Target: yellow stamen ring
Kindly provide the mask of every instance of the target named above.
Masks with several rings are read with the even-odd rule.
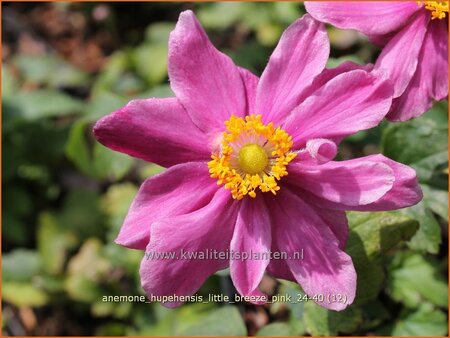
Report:
[[[288,174],[286,167],[295,157],[296,153],[290,151],[293,144],[292,137],[279,127],[275,128],[272,123],[263,124],[260,115],[248,115],[245,119],[233,116],[225,123],[226,129],[223,133],[219,151],[211,155],[212,160],[208,164],[210,176],[217,179],[217,184],[221,185],[230,190],[233,198],[240,200],[246,195],[255,198],[257,189],[263,192],[271,192],[275,195],[279,188],[277,181]]]
[[[420,5],[424,4],[426,9],[431,11],[433,21],[435,19],[444,19],[449,11],[449,2],[445,1],[417,1],[419,5]]]

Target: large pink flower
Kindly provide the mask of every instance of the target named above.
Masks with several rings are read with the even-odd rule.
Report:
[[[329,53],[329,42],[323,24],[306,15],[292,24],[284,33],[260,78],[234,64],[231,59],[214,48],[193,13],[188,11],[182,13],[169,41],[169,78],[176,98],[133,100],[122,108],[98,121],[94,128],[95,138],[110,148],[169,168],[164,172],[145,181],[132,204],[116,242],[127,247],[154,252],[203,252],[214,250],[218,252],[266,253],[262,259],[142,259],[140,272],[143,287],[148,295],[193,295],[210,275],[229,266],[232,279],[239,293],[248,296],[260,295],[257,287],[266,270],[276,277],[297,281],[308,295],[316,296],[318,304],[334,310],[342,310],[354,300],[356,285],[356,273],[351,259],[344,251],[348,233],[345,210],[390,210],[413,205],[422,198],[414,170],[379,155],[346,161],[333,162],[339,141],[346,136],[377,125],[389,110],[392,99],[392,86],[389,82],[350,63],[346,63],[335,69],[324,69]],[[346,303],[328,303],[329,295],[345,295]],[[284,260],[270,260],[267,252],[288,253]],[[176,307],[177,302],[165,305]],[[303,259],[298,258],[303,249]]]
[[[305,2],[306,10],[317,20],[328,23],[344,29],[355,29],[367,35],[375,43],[384,47],[375,65],[375,70],[382,68],[386,70],[394,86],[394,98],[391,110],[387,117],[390,121],[404,121],[418,116],[430,109],[434,100],[442,100],[448,96],[448,17],[448,2],[440,2],[426,1],[422,3],[416,1],[350,2],[314,2]]]

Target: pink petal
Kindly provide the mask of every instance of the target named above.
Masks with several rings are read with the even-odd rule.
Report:
[[[340,210],[329,209],[313,204],[309,204],[322,219],[325,224],[330,228],[334,235],[339,241],[339,248],[344,250],[347,242],[349,231],[347,218],[345,212]],[[288,184],[284,184],[282,189],[287,188],[293,193],[297,195],[299,198],[310,202],[311,200],[308,196],[312,194],[304,191],[300,189],[294,185]],[[327,205],[327,202],[324,204]]]
[[[425,40],[421,55],[419,57],[419,62],[428,76],[423,77],[427,85],[427,89],[432,97],[436,100],[444,100],[448,95],[448,23],[443,20],[435,20],[430,25]]]
[[[417,204],[422,198],[422,193],[418,183],[415,170],[408,166],[394,161],[382,155],[373,155],[365,157],[351,160],[344,162],[351,163],[376,163],[388,165],[394,173],[394,182],[391,189],[379,199],[371,203],[365,205],[355,206],[332,202],[323,198],[311,192],[304,190],[300,193],[310,202],[322,208],[338,210],[373,211],[384,211],[400,209]]]
[[[417,68],[418,56],[421,49],[429,20],[429,16],[425,12],[421,11],[415,16],[413,20],[394,36],[392,40],[385,46],[377,60],[374,70],[383,69],[388,75],[394,86],[394,97],[400,96],[408,85]]]
[[[356,207],[354,210],[365,211],[377,211],[394,210],[414,205],[420,202],[423,196],[417,179],[415,170],[408,166],[392,160],[382,155],[371,155],[362,159],[372,162],[384,163],[392,169],[394,173],[395,179],[393,187],[380,199],[370,204]]]
[[[263,122],[272,122],[276,125],[300,103],[299,96],[303,90],[309,86],[317,75],[321,73],[326,64],[329,54],[329,43],[326,31],[322,24],[312,19],[308,14],[293,23],[283,34],[276,48],[272,54],[259,82],[256,99],[256,113],[263,115]]]
[[[238,69],[229,57],[219,52],[211,43],[192,11],[184,11],[180,15],[177,25],[170,35],[169,42],[169,58],[168,70],[171,87],[177,97],[186,109],[194,122],[200,129],[207,131],[222,130],[224,126],[224,121],[228,120],[231,115],[244,116],[246,111],[246,102],[244,85]]]
[[[268,266],[267,267],[267,272],[275,278],[280,279],[282,279],[295,282],[296,280],[291,271],[285,260],[271,260]],[[272,252],[281,252],[281,251],[276,243],[272,243]]]
[[[382,35],[368,35],[368,38],[371,43],[379,47],[380,48],[384,47],[398,32],[399,31],[392,31],[392,32]]]
[[[429,25],[428,30],[425,36],[422,48],[418,58],[418,65],[415,73],[408,86],[401,96],[394,100],[391,111],[386,117],[392,121],[405,121],[419,116],[430,109],[433,104],[433,99],[437,100],[441,100],[448,96],[448,38],[447,23],[442,20],[434,20]]]
[[[194,294],[202,285],[206,279],[217,271],[228,266],[229,260],[211,256],[214,250],[225,253],[229,248],[237,215],[238,205],[227,190],[219,189],[210,202],[202,208],[184,215],[163,219],[153,224],[151,231],[151,240],[146,249],[146,254],[141,263],[140,273],[142,286],[148,297],[155,296],[168,296],[172,295],[187,296]],[[172,253],[177,258],[155,259],[147,259],[151,253]],[[161,304],[168,307],[178,306],[183,302],[176,301]],[[199,255],[203,252],[203,258],[198,257],[183,258],[183,251],[187,255]],[[191,198],[195,195],[185,192]],[[204,256],[209,252],[210,257]]]
[[[251,295],[257,288],[264,274],[266,268],[270,260],[269,254],[271,246],[271,227],[270,218],[263,197],[259,195],[255,199],[249,198],[245,198],[242,202],[238,215],[236,225],[231,243],[231,252],[239,253],[239,257],[230,260],[230,271],[233,282],[238,292],[243,295]],[[243,255],[248,255],[249,259],[244,259]],[[258,255],[260,259],[257,258],[253,255]]]
[[[400,1],[370,1],[364,2],[342,1],[331,2],[323,1],[305,1],[306,11],[319,21],[325,22],[342,29],[355,29],[367,35],[383,35],[399,29],[403,26],[408,23],[409,18],[416,12],[420,10],[420,6],[416,2]]]
[[[334,310],[343,310],[354,301],[356,289],[356,273],[351,258],[339,248],[339,243],[331,230],[310,206],[287,189],[281,189],[270,208],[274,223],[274,239],[282,251],[287,253],[289,257],[286,262],[292,273],[305,292],[311,297],[323,294],[324,300],[316,302],[321,306]],[[330,298],[337,295],[343,295],[346,302],[329,302]],[[304,254],[302,260],[294,259],[295,253],[303,250]]]
[[[210,201],[215,192],[219,189],[214,180],[210,177],[206,163],[195,163],[191,162],[171,167],[164,172],[148,179],[142,184],[130,208],[127,216],[115,242],[119,244],[130,248],[144,250],[149,241],[151,225],[156,221],[163,220],[167,218],[192,212],[202,207]]]
[[[325,209],[314,207],[317,213],[322,219],[326,225],[330,228],[334,235],[339,241],[339,249],[344,250],[346,245],[349,233],[348,221],[346,215],[344,211]]]
[[[316,91],[327,83],[332,79],[341,74],[354,70],[358,69],[363,70],[370,72],[373,68],[373,64],[368,64],[362,65],[355,63],[351,61],[346,61],[334,68],[326,68],[317,76],[309,87],[303,91],[301,95],[300,102],[304,101],[308,97],[314,94],[315,90]]]
[[[246,115],[255,114],[255,107],[256,93],[259,80],[259,77],[258,77],[249,71],[243,68],[239,67],[239,71],[241,75],[245,88],[247,106]]]
[[[309,139],[324,138],[337,140],[359,131],[371,128],[379,124],[389,110],[392,99],[392,87],[388,80],[383,79],[378,73],[368,73],[362,70],[353,70],[339,75],[335,77],[300,104],[287,118],[283,127],[294,139],[294,149],[301,149]]]
[[[347,206],[354,206],[365,205],[375,202],[385,195],[392,187],[394,183],[394,172],[388,165],[381,162],[371,161],[334,161],[319,165],[309,165],[298,162],[291,164],[288,168],[289,175],[285,178],[287,182],[312,193],[324,199]]]
[[[175,98],[161,99],[133,100],[124,107],[111,114],[104,117],[95,124],[93,131],[97,140],[104,145],[114,150],[151,162],[167,167],[173,165],[190,161],[208,160],[210,156],[207,136],[195,126],[184,109]]]
[[[337,146],[333,141],[325,139],[315,139],[307,141],[305,149],[302,149],[298,154],[294,161],[299,162],[311,164],[322,164],[334,159],[337,153]]]

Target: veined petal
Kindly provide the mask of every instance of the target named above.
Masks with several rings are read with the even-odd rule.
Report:
[[[314,207],[317,213],[322,219],[326,225],[330,228],[334,235],[339,241],[339,249],[344,250],[348,239],[349,231],[348,222],[345,211],[326,209]]]
[[[308,205],[315,210],[316,214],[320,216],[324,223],[330,228],[334,235],[338,240],[340,249],[344,250],[347,242],[349,232],[348,223],[345,211],[332,209],[328,209],[325,207],[312,204]],[[299,198],[309,202],[309,198],[305,195],[304,191],[293,185],[287,184],[285,186],[293,193],[297,195]]]
[[[351,61],[345,61],[336,67],[332,68],[326,68],[317,76],[309,87],[303,91],[300,97],[300,102],[303,102],[303,100],[312,95],[319,89],[327,83],[332,79],[341,74],[355,70],[359,69],[364,70],[368,72],[372,71],[373,67],[373,64],[368,64],[362,65],[355,63]]]
[[[300,162],[293,163],[288,167],[289,174],[286,179],[287,182],[300,188],[307,190],[316,195],[322,198],[330,201],[348,206],[353,206],[366,205],[374,202],[380,199],[392,188],[395,179],[393,170],[386,164],[381,162],[361,161],[333,161],[320,165],[305,165]]]
[[[259,82],[256,99],[256,114],[261,114],[264,122],[272,122],[276,125],[280,124],[283,118],[288,114],[300,103],[299,98],[302,91],[310,85],[315,77],[323,71],[329,55],[329,42],[324,25],[312,19],[308,14],[293,23],[283,34],[276,48],[272,54]]]
[[[271,213],[276,226],[274,230],[274,238],[279,248],[289,256],[286,262],[296,280],[310,297],[323,294],[324,300],[316,302],[321,306],[334,310],[343,310],[354,301],[356,289],[356,273],[351,258],[339,248],[339,243],[328,226],[324,222],[322,218],[306,203],[287,189],[282,189],[277,195],[272,206]],[[346,302],[328,302],[329,298],[337,295],[342,295]],[[296,251],[304,250],[303,259],[294,259]]]
[[[331,24],[342,29],[355,29],[367,35],[383,35],[396,30],[407,24],[410,17],[422,8],[416,2],[410,1],[367,1],[363,2],[343,1],[306,1],[305,5],[307,12],[317,20]]]
[[[429,26],[421,54],[419,58],[419,62],[428,75],[427,77],[423,77],[427,86],[427,90],[433,99],[438,100],[442,100],[448,96],[448,28],[447,23],[443,20],[438,20],[437,23],[435,19]]]
[[[93,128],[94,135],[99,142],[112,149],[135,157],[167,167],[177,164],[191,161],[208,160],[210,156],[209,141],[206,135],[195,126],[180,103],[174,98],[155,99],[143,99],[133,100],[117,111],[100,119]]]
[[[448,32],[447,23],[443,20],[435,20],[429,23],[427,32],[425,36],[422,48],[418,58],[418,64],[414,75],[408,85],[406,89],[400,97],[394,100],[391,111],[386,117],[392,121],[405,121],[419,116],[430,109],[433,103],[433,99],[437,100],[441,100],[448,96]]]
[[[268,210],[261,195],[259,195],[255,198],[246,198],[242,200],[240,209],[237,217],[237,221],[231,243],[231,251],[240,254],[240,259],[231,259],[230,264],[230,271],[233,282],[238,292],[243,295],[251,295],[257,288],[264,274],[266,268],[270,260],[269,254],[271,246],[271,225]],[[243,259],[243,255],[247,255],[247,257],[254,257],[249,259]],[[257,259],[254,255],[258,255],[261,259]]]
[[[415,170],[408,166],[392,160],[382,155],[371,155],[358,160],[382,163],[389,166],[394,171],[395,180],[391,189],[379,200],[369,204],[357,207],[352,210],[365,211],[378,211],[395,210],[417,204],[422,198],[422,192],[418,183]]]
[[[318,196],[318,195],[306,190],[301,191],[301,195],[307,200],[313,204],[322,208],[337,210],[372,211],[382,211],[395,210],[411,206],[417,204],[422,198],[422,193],[418,183],[415,170],[410,167],[392,160],[382,155],[371,155],[366,157],[350,160],[344,162],[351,163],[380,163],[389,166],[393,172],[394,176],[394,181],[391,189],[384,194],[381,198],[371,203],[364,205],[345,205],[341,203],[336,203]],[[297,186],[298,190],[301,187]]]
[[[193,294],[199,289],[206,279],[217,271],[228,266],[229,261],[225,259],[215,259],[205,254],[212,251],[225,252],[229,248],[237,215],[238,204],[232,200],[230,194],[224,189],[219,189],[209,204],[189,214],[160,220],[152,225],[151,234],[151,240],[146,249],[146,255],[141,262],[140,273],[142,286],[148,296],[167,296],[175,294],[179,296],[188,296]],[[163,253],[171,253],[177,258],[161,259],[148,259],[150,253]],[[181,306],[180,302],[163,303],[163,305],[169,307]],[[193,258],[192,255],[199,255],[203,252],[205,259]]]
[[[331,139],[335,141],[359,131],[371,128],[379,124],[389,110],[392,100],[392,85],[378,73],[373,72],[369,73],[358,69],[343,73],[335,77],[300,104],[287,118],[282,128],[293,137],[294,149],[302,149],[309,139],[322,138]]]
[[[151,225],[156,221],[163,220],[167,218],[192,212],[206,205],[211,199],[215,192],[219,189],[214,180],[210,178],[206,163],[196,163],[192,162],[173,166],[162,173],[154,176],[146,180],[141,186],[131,206],[116,240],[116,243],[130,248],[144,250],[149,242]]]
[[[192,11],[187,10],[181,13],[176,26],[169,39],[169,49],[168,70],[171,87],[177,97],[188,112],[195,124],[204,131],[208,132],[223,129],[223,124],[231,115],[244,116],[246,112],[246,105],[245,88],[238,69],[230,58],[216,49],[211,43]]]
[[[276,260],[272,259],[268,265],[267,268],[267,272],[275,278],[280,279],[282,279],[290,281],[295,282],[296,280],[291,271],[285,260]],[[272,244],[272,252],[281,252],[281,250],[279,249],[277,244],[275,244],[273,239]]]
[[[375,65],[375,70],[383,69],[386,72],[394,87],[394,97],[400,96],[408,85],[416,70],[418,62],[418,58],[430,18],[426,12],[421,11],[399,32],[395,35],[383,49]]]
[[[257,88],[259,80],[259,77],[247,70],[239,67],[239,71],[241,75],[244,84],[247,102],[247,108],[246,113],[247,115],[254,114],[255,110],[255,104]]]

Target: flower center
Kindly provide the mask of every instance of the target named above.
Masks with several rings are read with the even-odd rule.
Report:
[[[249,174],[256,174],[263,171],[267,166],[269,161],[268,156],[266,152],[263,147],[257,144],[248,144],[241,148],[238,155],[238,164],[240,168],[244,171]]]
[[[229,189],[234,199],[241,199],[246,195],[255,198],[257,188],[262,192],[271,192],[275,194],[280,188],[277,182],[284,176],[288,174],[286,167],[295,157],[296,153],[290,151],[293,144],[292,137],[279,127],[275,128],[272,123],[266,125],[262,123],[260,115],[249,115],[244,119],[233,116],[225,122],[226,130],[223,134],[219,149],[211,155],[212,160],[208,164],[210,176],[217,179],[217,184]]]
[[[440,19],[444,19],[449,11],[449,3],[446,1],[418,1],[418,5],[424,4],[426,9],[431,11],[432,17],[432,19],[436,19],[436,18]]]

